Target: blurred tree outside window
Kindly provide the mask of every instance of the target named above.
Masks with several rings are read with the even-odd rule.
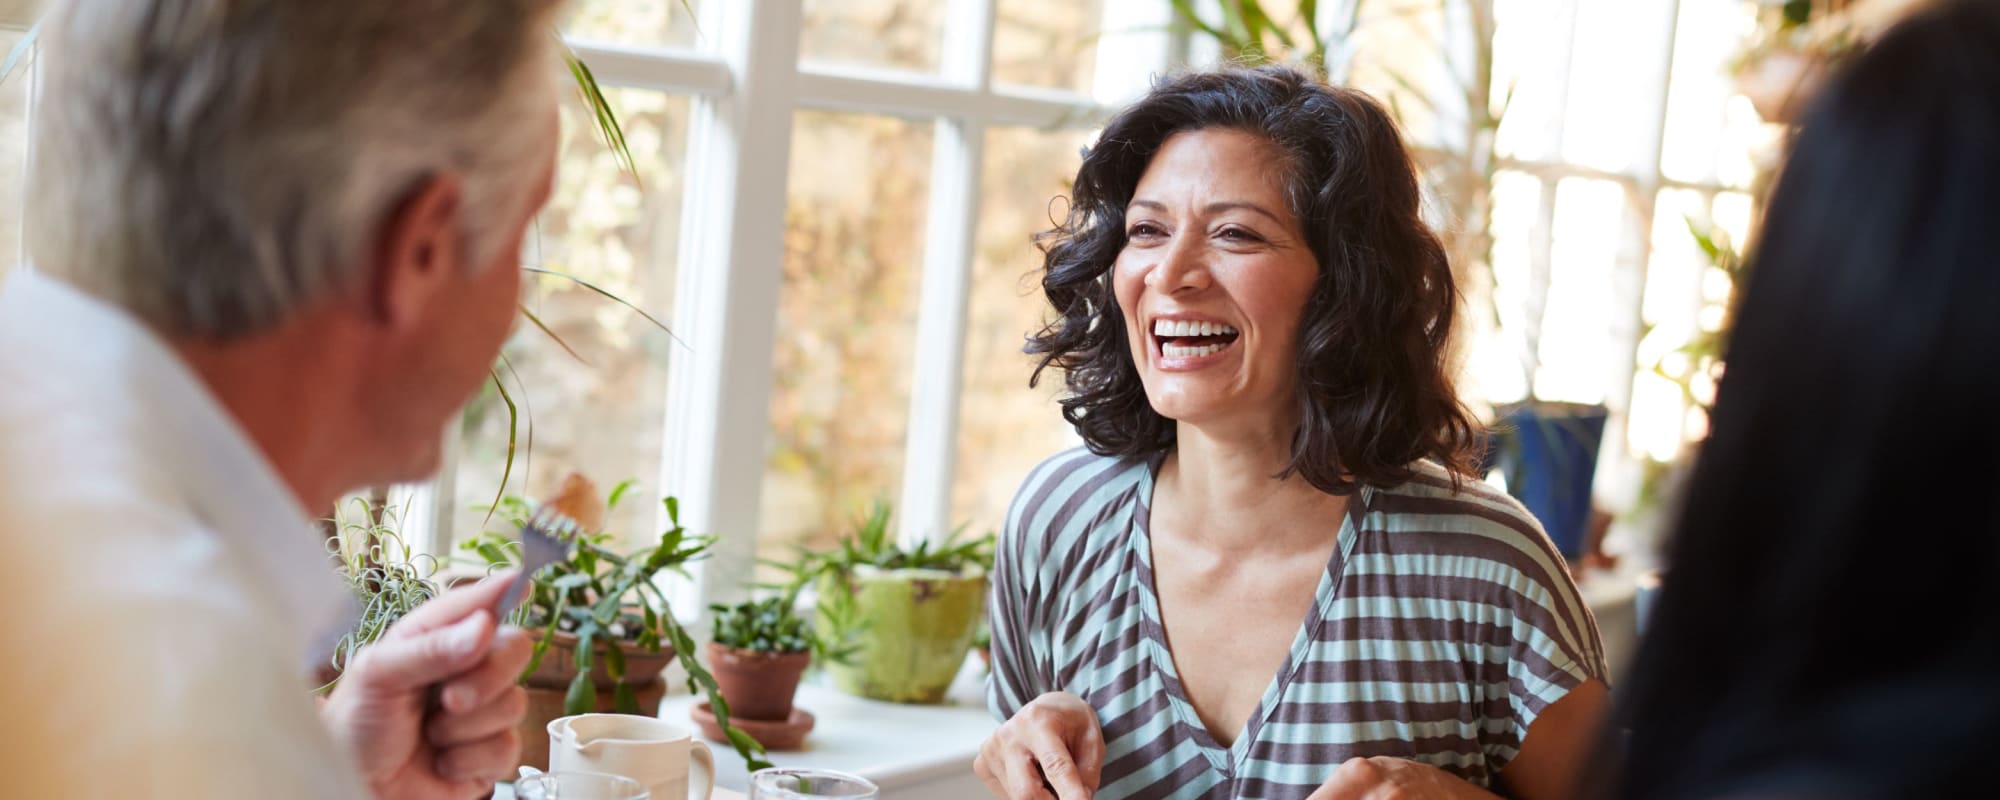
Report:
[[[1092,91],[1097,70],[1097,42],[1101,37],[1124,35],[1124,31],[1100,29],[1104,11],[1104,0],[997,0],[993,62],[993,83],[1000,85],[1069,90],[1086,94]]]
[[[952,521],[970,524],[975,534],[999,529],[1015,489],[1036,464],[1057,452],[1081,443],[1061,414],[1062,372],[1052,369],[1043,374],[1039,388],[1027,386],[1036,360],[1023,352],[1024,338],[1053,318],[1039,284],[1042,257],[1031,241],[1035,233],[1051,228],[1068,209],[1066,199],[1080,149],[1092,141],[1092,132],[999,128],[988,131],[963,370],[957,457],[951,501]]]
[[[703,0],[578,0],[572,3],[569,17],[562,27],[565,35],[583,40],[630,46],[684,49],[698,49],[703,43],[703,33],[699,31],[695,16],[703,8]],[[730,0],[710,0],[724,3]]]
[[[759,557],[787,559],[793,545],[828,547],[873,499],[895,501],[905,452],[910,390],[932,157],[932,125],[897,118],[803,110],[795,115],[776,350],[773,356],[770,442],[761,503]]]
[[[947,6],[944,0],[804,0],[804,24],[801,41],[801,62],[848,67],[903,70],[917,72],[936,72],[939,67]]]

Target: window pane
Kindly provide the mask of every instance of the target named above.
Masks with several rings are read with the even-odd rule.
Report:
[[[769,452],[762,494],[759,557],[790,559],[790,545],[827,546],[872,499],[896,499],[903,462],[932,148],[932,125],[893,118],[822,112],[796,114],[788,194],[786,244],[774,356]]]
[[[0,86],[0,275],[10,270],[22,259],[21,238],[27,144],[28,140],[27,110],[32,71],[27,65],[21,65]],[[0,30],[0,53],[10,52],[24,34],[11,30]]]
[[[1082,92],[1091,92],[1097,57],[1097,41],[1100,35],[1117,35],[1114,30],[1101,27],[1104,0],[998,0],[993,56],[993,79],[994,83],[1066,89]]]
[[[937,72],[943,35],[944,0],[805,0],[801,51],[802,61],[843,65]]]
[[[567,35],[586,40],[645,47],[698,48],[704,43],[695,18],[703,0],[580,0],[572,5],[574,9],[562,28]]]
[[[576,353],[575,357],[524,317],[503,352],[514,370],[498,367],[519,410],[519,440],[507,492],[541,498],[552,494],[569,471],[582,471],[607,491],[624,479],[637,480],[609,523],[632,547],[656,535],[668,361],[683,346],[630,310],[567,279],[528,276],[522,302]],[[553,199],[530,235],[523,257],[528,264],[571,274],[626,299],[665,323],[672,308],[689,98],[639,90],[609,90],[639,171],[637,179],[623,170],[578,108],[565,113],[560,170]],[[500,482],[508,443],[508,410],[490,382],[467,408],[456,488],[455,538],[462,540],[478,532]]]
[[[1499,0],[1495,3],[1494,84],[1507,104],[1496,137],[1496,149],[1502,154],[1524,160],[1539,160],[1552,156],[1555,144],[1561,140],[1562,108],[1576,0],[1552,3],[1547,0]],[[1504,97],[1508,87],[1512,87],[1511,100]]]
[[[1051,215],[1064,212],[1068,185],[1079,162],[1079,150],[1091,140],[1089,133],[1012,128],[991,130],[987,137],[973,279],[970,297],[951,521],[969,523],[972,531],[998,530],[1017,485],[1039,461],[1078,443],[1056,400],[1062,387],[1062,373],[1053,369],[1043,374],[1040,389],[1027,386],[1035,360],[1022,352],[1025,337],[1052,317],[1038,283],[1042,259],[1030,237],[1052,226]]]
[[[1692,190],[1670,189],[1659,192],[1651,234],[1651,255],[1644,300],[1644,318],[1651,327],[1639,345],[1628,429],[1628,442],[1633,452],[1661,461],[1673,459],[1681,445],[1687,397],[1680,384],[1665,375],[1685,375],[1690,365],[1686,354],[1680,351],[1694,335],[1696,317],[1702,305],[1701,282],[1709,261],[1699,247],[1689,226],[1691,218],[1699,226],[1707,219],[1702,195]]]
[[[1445,21],[1437,3],[1425,0],[1393,0],[1364,6],[1353,36],[1354,55],[1348,83],[1377,97],[1393,114],[1411,146],[1440,146],[1450,134],[1448,121],[1463,121],[1466,111],[1443,51]]]
[[[1746,98],[1737,96],[1728,69],[1755,31],[1755,7],[1735,0],[1682,0],[1661,164],[1663,174],[1672,179],[1693,182],[1725,182],[1732,185],[1747,185],[1753,170],[1750,153],[1770,137]]]
[[[1604,365],[1612,363],[1612,315],[1626,312],[1613,307],[1613,283],[1627,203],[1623,188],[1618,183],[1602,180],[1569,178],[1558,182],[1552,235],[1550,284],[1541,331],[1540,366],[1535,379],[1536,397],[1546,400],[1592,403],[1605,401]]]
[[[1627,0],[1618,3],[1586,2],[1578,3],[1569,72],[1562,154],[1566,160],[1617,173],[1634,170],[1653,155],[1648,148],[1658,134],[1657,104],[1666,79],[1668,20],[1663,0]]]
[[[1532,289],[1537,241],[1546,241],[1546,230],[1539,230],[1544,189],[1541,181],[1532,175],[1511,171],[1498,171],[1493,185],[1491,228],[1492,232],[1491,259],[1495,310],[1499,315],[1500,329],[1472,344],[1468,373],[1471,378],[1470,391],[1488,402],[1509,402],[1527,397],[1529,387],[1524,364],[1525,342],[1521,333],[1528,328],[1525,315]]]

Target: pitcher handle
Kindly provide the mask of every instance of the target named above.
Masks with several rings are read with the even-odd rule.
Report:
[[[698,763],[703,769],[699,791],[695,790],[696,784],[691,774],[689,786],[692,800],[709,800],[715,788],[716,772],[712,751],[706,743],[697,739],[691,742],[690,757],[692,763]]]

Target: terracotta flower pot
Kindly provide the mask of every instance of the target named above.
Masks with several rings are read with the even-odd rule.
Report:
[[[784,653],[768,653],[729,647],[710,641],[706,646],[710,667],[734,718],[765,721],[784,721],[791,716],[795,691],[803,673],[812,660],[810,652]]]
[[[577,673],[575,659],[578,637],[573,634],[559,631],[555,635],[540,664],[524,681],[528,698],[528,708],[516,730],[521,746],[521,763],[545,771],[548,767],[548,722],[563,716],[567,689]],[[658,652],[644,652],[633,642],[619,642],[626,659],[626,683],[632,687],[642,714],[656,717],[667,688],[661,674],[676,655],[672,645],[663,642]],[[615,691],[618,682],[611,677],[605,665],[604,644],[598,641],[590,679],[596,688],[593,712],[615,712]],[[538,638],[541,631],[530,629],[530,635]]]
[[[529,675],[524,685],[531,687],[566,690],[576,673],[575,660],[578,636],[558,630],[535,672]],[[626,659],[626,682],[637,687],[659,682],[661,674],[676,656],[671,644],[663,642],[658,652],[647,652],[639,648],[636,643],[621,641],[619,646]],[[602,693],[614,690],[618,682],[609,673],[604,654],[604,643],[598,641],[592,663],[591,681]],[[530,630],[530,635],[539,638],[539,631]]]

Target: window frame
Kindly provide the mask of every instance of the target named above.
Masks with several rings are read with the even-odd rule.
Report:
[[[673,317],[669,320],[685,346],[669,362],[660,486],[680,499],[681,521],[691,531],[719,534],[710,558],[693,569],[694,582],[670,588],[669,598],[691,617],[710,604],[744,600],[753,577],[766,460],[794,114],[804,109],[893,116],[935,125],[912,375],[951,376],[949,380],[913,380],[898,510],[898,537],[907,544],[949,531],[963,360],[986,131],[1000,125],[1073,130],[1095,128],[1116,109],[1096,97],[1132,88],[1101,80],[1092,95],[1066,90],[996,85],[991,75],[997,0],[949,0],[941,61],[935,74],[801,61],[802,0],[709,0],[697,10],[703,37],[698,50],[635,47],[564,37],[604,88],[637,88],[692,96]],[[435,499],[455,497],[459,431],[455,419],[445,435],[446,461],[436,479],[418,491],[430,552],[445,553],[456,535],[450,505]],[[1163,0],[1105,0],[1105,15],[1142,16],[1165,24],[1171,9]],[[1162,30],[1133,47],[1157,53],[1156,73],[1172,60],[1174,37]]]

